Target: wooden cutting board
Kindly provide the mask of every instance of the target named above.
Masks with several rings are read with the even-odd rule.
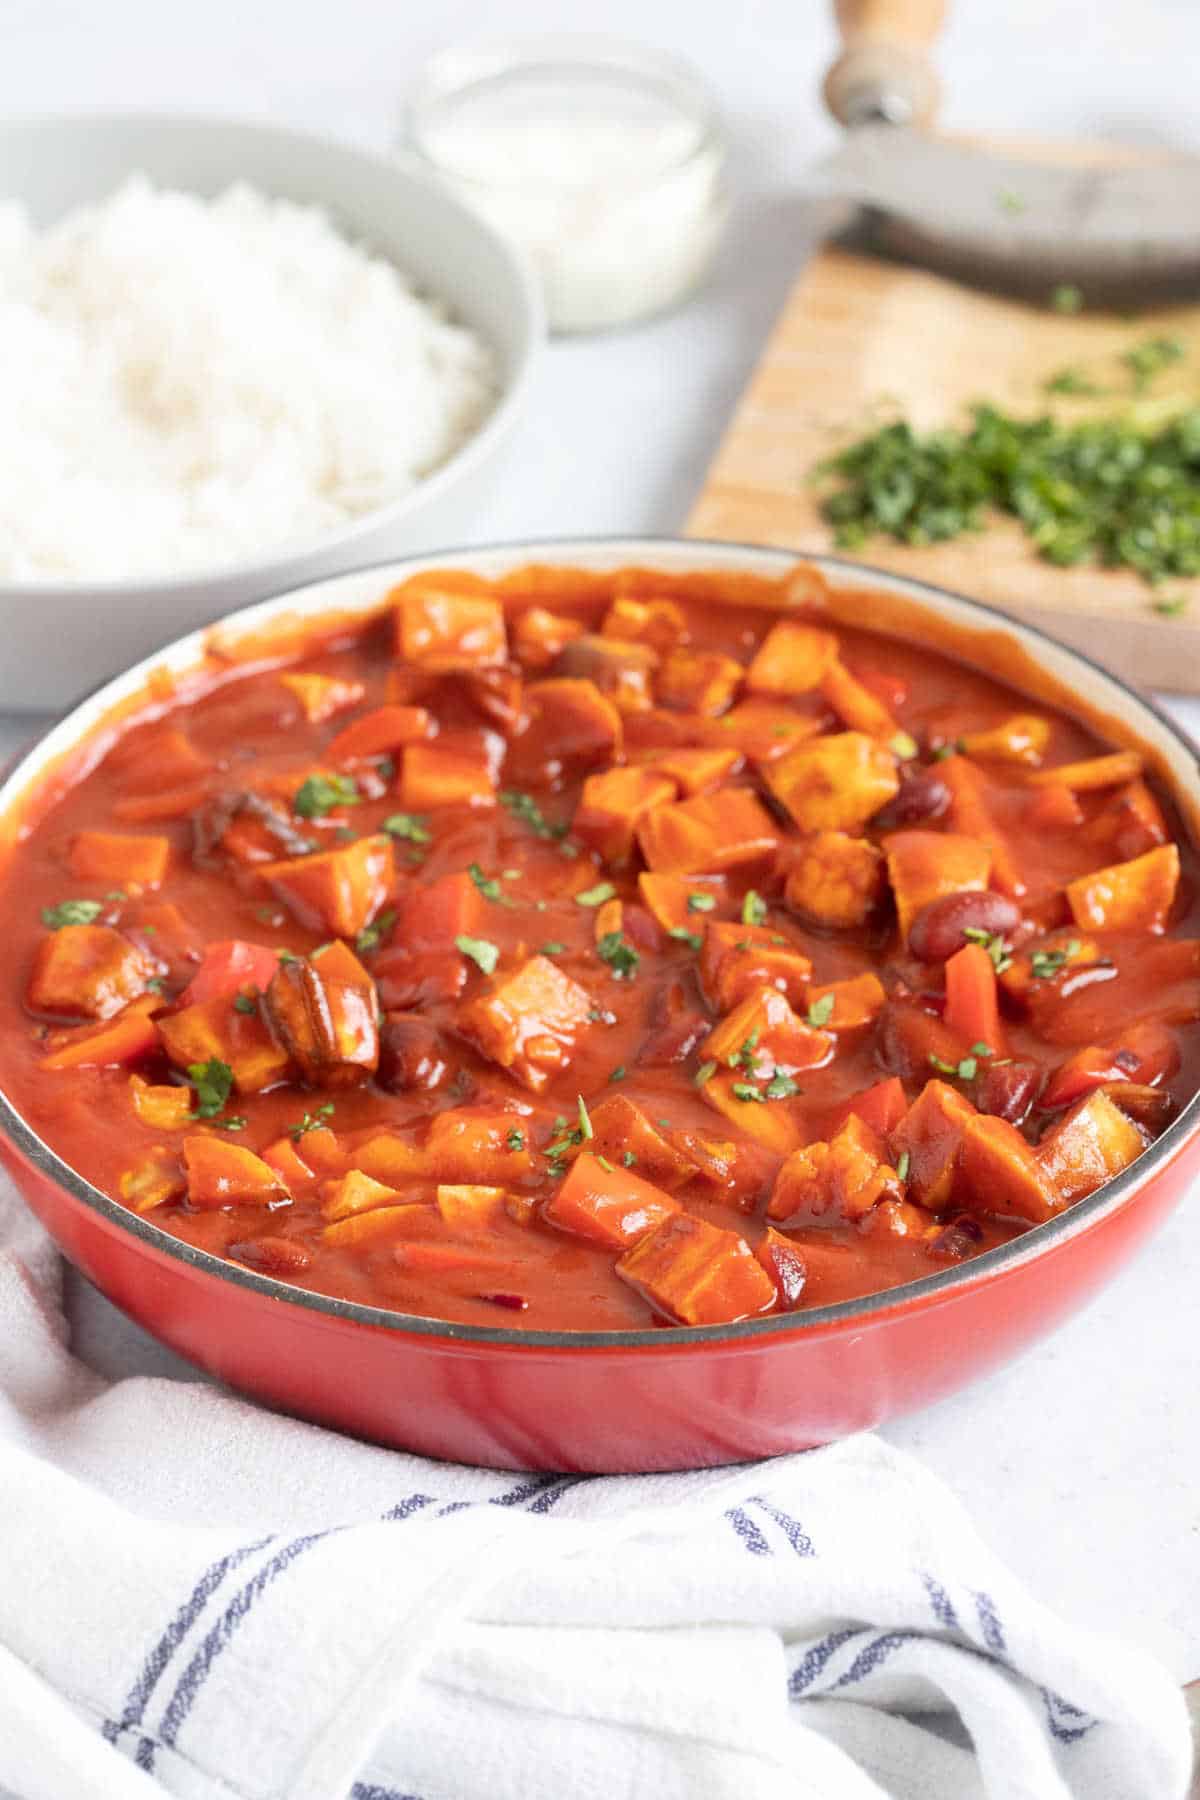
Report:
[[[891,416],[906,416],[920,429],[960,421],[972,400],[993,400],[1018,413],[1043,412],[1050,404],[1066,418],[1120,408],[1122,400],[1048,400],[1042,384],[1065,365],[1078,365],[1098,382],[1129,390],[1116,358],[1146,335],[1166,334],[1184,340],[1189,355],[1153,383],[1153,400],[1200,399],[1200,304],[1126,316],[1086,313],[1067,316],[968,288],[933,274],[832,247],[817,254],[793,290],[707,477],[686,529],[691,535],[783,546],[809,552],[834,549],[808,475],[815,464]],[[1145,687],[1200,693],[1200,580],[1168,582],[1162,593],[1191,596],[1187,615],[1165,618],[1154,613],[1150,590],[1129,572],[1056,568],[1036,558],[1016,523],[1005,518],[983,533],[916,550],[878,536],[855,558],[949,587],[1029,618]]]

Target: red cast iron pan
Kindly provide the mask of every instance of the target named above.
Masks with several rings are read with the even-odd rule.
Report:
[[[366,1307],[303,1291],[191,1248],[103,1195],[55,1155],[0,1093],[0,1154],[32,1208],[70,1259],[117,1305],[164,1343],[231,1386],[281,1409],[357,1435],[440,1458],[506,1468],[599,1472],[669,1470],[757,1458],[822,1443],[931,1403],[1013,1357],[1068,1316],[1121,1267],[1181,1196],[1200,1167],[1200,1099],[1194,1099],[1131,1169],[1055,1219],[972,1260],[887,1292],[794,1315],[705,1328],[566,1333],[458,1325]],[[1200,753],[1167,718],[1110,673],[1027,625],[942,590],[832,558],[815,558],[831,586],[835,615],[917,636],[930,618],[967,661],[1023,669],[1034,691],[1065,693],[1111,737],[1140,745],[1154,759],[1190,827],[1200,815]],[[427,556],[329,580],[232,615],[220,633],[260,630],[278,616],[375,608],[388,587],[421,568],[454,564],[490,577],[532,560],[606,569],[634,563],[679,571],[722,568],[776,577],[792,564],[786,553],[735,545],[664,539],[547,541]],[[90,695],[15,765],[0,791],[0,824],[110,707],[142,688],[151,667],[189,668],[202,654],[206,637],[198,632]]]

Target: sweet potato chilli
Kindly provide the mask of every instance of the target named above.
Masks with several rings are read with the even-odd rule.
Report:
[[[941,1270],[1047,1220],[1129,1166],[1196,1087],[1200,1061],[1200,960],[1194,854],[1136,750],[1107,748],[1080,724],[939,651],[829,624],[817,574],[799,568],[786,580],[528,568],[492,584],[454,570],[414,576],[366,623],[326,622],[305,641],[220,661],[122,721],[30,821],[2,871],[10,966],[0,1077],[18,1109],[69,1163],[128,1208],[214,1255],[329,1295],[454,1321],[563,1329],[716,1324],[858,1296]]]

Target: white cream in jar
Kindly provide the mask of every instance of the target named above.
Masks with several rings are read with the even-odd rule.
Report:
[[[695,287],[709,266],[725,220],[724,142],[705,91],[691,72],[665,57],[605,40],[565,38],[448,52],[431,64],[411,107],[410,144],[466,200],[530,257],[541,279],[552,330],[579,333],[614,326],[665,309]]]

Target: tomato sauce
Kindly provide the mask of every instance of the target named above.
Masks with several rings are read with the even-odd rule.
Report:
[[[527,569],[492,587],[456,570],[414,577],[370,620],[246,664],[215,665],[183,695],[148,698],[95,765],[38,808],[1,870],[11,976],[1,996],[0,1083],[32,1127],[79,1173],[177,1238],[310,1290],[440,1319],[565,1330],[708,1323],[848,1299],[934,1273],[1053,1216],[1132,1162],[1196,1088],[1200,1067],[1196,857],[1165,794],[1134,752],[1114,753],[1081,723],[938,650],[821,622],[819,578],[804,570],[780,585],[731,578]]]

